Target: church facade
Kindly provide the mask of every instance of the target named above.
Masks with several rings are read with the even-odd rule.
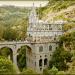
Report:
[[[33,7],[29,15],[29,25],[27,29],[27,37],[28,35],[27,40],[31,42],[32,42],[32,46],[33,46],[31,50],[30,49],[30,53],[27,52],[26,54],[27,58],[26,56],[27,60],[26,58],[27,62],[27,67],[31,68],[37,72],[38,73],[42,73],[44,69],[48,67],[49,66],[49,62],[51,58],[53,53],[56,49],[58,45],[59,39],[58,37],[62,35],[63,33],[63,28],[62,30],[63,24],[63,22],[58,22],[58,21],[51,23],[45,22],[41,20],[38,19],[38,16],[36,12],[36,8],[34,7]]]

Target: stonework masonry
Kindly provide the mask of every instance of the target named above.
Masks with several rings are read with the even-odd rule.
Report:
[[[48,67],[49,66],[49,62],[51,58],[53,53],[56,49],[58,45],[59,38],[57,38],[63,34],[63,28],[62,30],[63,22],[62,23],[58,22],[54,23],[48,23],[41,20],[40,21],[36,13],[36,8],[33,6],[29,16],[29,24],[27,30],[27,37],[25,41],[11,41],[7,42],[9,41],[0,42],[0,49],[4,47],[7,47],[12,49],[13,55],[13,64],[14,62],[17,66],[17,55],[18,55],[17,51],[20,47],[21,49],[21,46],[25,46],[25,45],[30,47],[31,49],[26,51],[26,60],[27,66],[28,68],[32,68],[34,70],[38,73],[42,73],[44,69]]]

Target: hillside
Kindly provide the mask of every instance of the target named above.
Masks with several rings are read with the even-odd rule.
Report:
[[[75,17],[73,16],[75,12],[74,13],[75,9],[75,1],[71,1],[67,0],[68,1],[64,0],[66,1],[58,1],[52,0],[54,1],[50,0],[49,4],[45,7],[40,9],[42,9],[42,13],[41,11],[42,15],[42,19],[47,21],[51,21],[52,19],[56,19],[54,18],[61,16],[62,14],[64,18],[66,14],[67,16],[72,14],[73,14],[72,17]],[[72,13],[71,14],[71,12],[72,12]],[[70,14],[69,15],[69,13],[70,13]],[[61,18],[62,20],[62,17]],[[67,17],[67,18],[68,18],[69,17]]]
[[[75,24],[75,1],[73,0],[73,1],[70,1],[70,0],[63,0],[63,1],[60,1],[60,0],[57,1],[57,0],[50,0],[47,6],[39,9],[40,12],[40,17],[43,20],[50,23],[51,21],[55,21],[55,20],[63,20],[69,22],[67,24],[64,25],[64,30],[68,29],[67,30],[70,29],[75,26],[74,24]],[[68,24],[69,23],[69,24]],[[65,28],[66,27],[66,28]]]
[[[20,9],[20,7],[10,6],[1,6],[0,9],[0,40],[13,40],[20,39],[24,39],[25,37],[26,30],[25,29],[27,25],[28,11],[30,11],[26,8],[21,7]],[[10,35],[8,38],[9,33]],[[17,35],[18,35],[18,36],[17,37]],[[13,38],[13,36],[14,36],[14,37]]]

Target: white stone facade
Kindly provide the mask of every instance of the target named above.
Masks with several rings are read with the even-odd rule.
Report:
[[[7,47],[11,48],[13,53],[13,61],[17,66],[17,54],[18,56],[17,51],[18,49],[25,45],[29,46],[31,49],[27,50],[26,53],[26,60],[27,66],[28,68],[32,68],[34,70],[38,73],[42,73],[43,71],[43,69],[47,68],[49,65],[49,60],[50,60],[53,53],[56,49],[58,45],[57,43],[58,41],[58,36],[59,36],[63,34],[62,25],[64,24],[58,23],[51,23],[43,22],[43,21],[38,19],[36,12],[34,7],[33,7],[29,17],[29,25],[27,29],[27,33],[28,37],[27,36],[26,41],[20,41],[4,42],[0,42],[0,48]]]
[[[57,23],[59,22],[51,23],[43,22],[43,21],[38,19],[36,12],[34,6],[30,14],[29,19],[29,25],[27,29],[27,36],[28,34],[27,40],[33,42],[33,47],[31,56],[27,54],[27,66],[32,68],[38,73],[42,73],[44,69],[48,67],[49,66],[49,62],[51,58],[53,53],[56,49],[58,45],[58,40],[59,42],[58,36],[62,35],[63,34],[63,30],[62,29],[63,23]]]

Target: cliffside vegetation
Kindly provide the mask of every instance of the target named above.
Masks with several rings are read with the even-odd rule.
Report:
[[[41,16],[40,14],[41,18],[47,17],[44,19],[47,19],[48,15],[54,13],[55,13],[68,8],[69,7],[75,5],[75,1],[73,0],[74,1],[68,0],[49,0],[49,2],[47,6],[46,7],[42,7],[40,8]]]
[[[1,6],[0,9],[0,38],[1,42],[3,40],[21,40],[25,39],[26,35],[26,28],[27,24],[28,12],[29,10],[26,8],[21,8],[13,6]]]
[[[50,59],[50,64],[49,68],[44,70],[44,74],[47,75],[52,75],[50,74],[58,75],[60,74],[63,75],[71,74],[69,75],[75,74],[75,64],[74,66],[75,62],[75,30],[74,32],[68,33],[66,33],[62,36],[60,38],[59,46],[53,54],[51,61]]]

